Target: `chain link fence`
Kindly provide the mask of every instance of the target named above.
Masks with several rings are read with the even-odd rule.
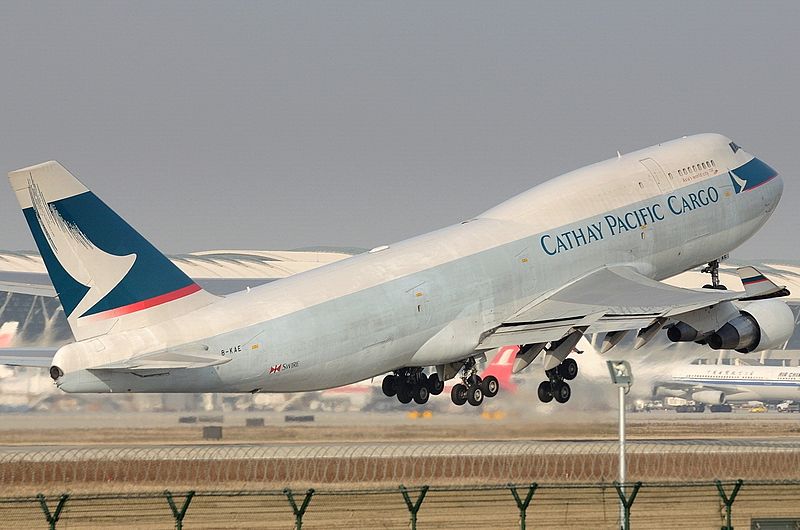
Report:
[[[0,498],[0,520],[5,528],[34,529],[60,528],[191,529],[237,529],[244,528],[329,530],[359,528],[372,529],[462,529],[466,527],[503,529],[562,528],[620,528],[620,498],[618,485],[611,483],[595,484],[527,484],[523,485],[391,487],[351,490],[342,489],[300,490],[147,492],[123,494],[64,494]],[[627,484],[624,495],[630,504],[630,528],[747,528],[760,521],[780,519],[800,521],[800,481],[764,482],[708,482]]]
[[[280,487],[345,486],[409,483],[439,485],[456,483],[461,484],[553,482],[611,482],[618,476],[617,443],[613,441],[569,442],[517,441],[475,442],[350,443],[162,446],[65,448],[17,448],[9,446],[0,449],[0,483],[11,493],[35,489],[106,492],[160,489],[190,489],[201,486],[205,489],[256,489]],[[714,479],[791,480],[798,478],[800,467],[800,441],[775,439],[767,441],[630,441],[627,448],[628,478],[647,481],[690,481]]]

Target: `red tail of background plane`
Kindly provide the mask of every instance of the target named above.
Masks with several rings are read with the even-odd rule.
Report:
[[[500,385],[501,391],[512,392],[516,391],[516,385],[512,380],[512,369],[516,354],[519,350],[519,346],[505,346],[498,349],[498,351],[480,374],[483,379],[490,374],[497,378]]]

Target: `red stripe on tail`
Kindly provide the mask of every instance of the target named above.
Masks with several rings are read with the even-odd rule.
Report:
[[[87,318],[94,320],[101,320],[118,317],[150,308],[185,297],[201,290],[199,285],[192,283],[186,287],[154,297],[124,306],[98,313]]]

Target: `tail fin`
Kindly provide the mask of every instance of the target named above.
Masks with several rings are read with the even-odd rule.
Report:
[[[512,370],[516,354],[519,350],[519,346],[505,346],[498,349],[497,352],[480,375],[484,377],[491,375],[497,378],[501,388],[505,390],[512,391],[516,390],[516,385],[512,380]]]
[[[176,317],[213,302],[216,298],[203,290],[56,161],[50,161],[9,173],[9,179],[60,300],[74,335],[79,340],[106,334],[113,328],[115,332],[138,328]]]

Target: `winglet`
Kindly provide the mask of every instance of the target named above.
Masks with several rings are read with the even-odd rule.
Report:
[[[754,300],[779,297],[786,296],[791,294],[785,286],[779,286],[773,282],[757,269],[751,266],[737,268],[737,272],[742,282],[747,296],[741,300]]]

